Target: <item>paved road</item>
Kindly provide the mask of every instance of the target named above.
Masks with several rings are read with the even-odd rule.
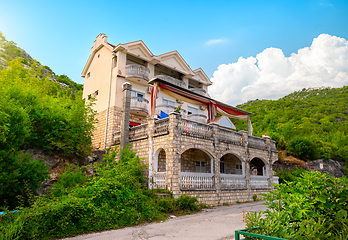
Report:
[[[243,215],[243,210],[248,211],[252,210],[257,211],[265,210],[266,208],[261,201],[225,206],[220,206],[213,209],[204,210],[202,213],[171,218],[161,223],[153,223],[137,226],[97,233],[82,235],[72,238],[67,238],[71,240],[80,240],[84,239],[93,240],[151,240],[174,239],[192,240],[197,239],[202,240],[206,239],[209,240],[234,239],[234,231],[246,227],[242,221]]]

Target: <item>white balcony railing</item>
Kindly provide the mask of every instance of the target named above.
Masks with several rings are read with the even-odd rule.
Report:
[[[206,95],[206,91],[204,89],[200,88],[189,88],[189,90],[195,93],[205,96]]]
[[[277,176],[273,176],[273,183],[278,184],[279,184],[279,177]]]
[[[155,77],[162,80],[177,86],[184,88],[186,88],[186,86],[185,82],[179,79],[174,78],[170,76],[164,75],[156,75]]]
[[[190,114],[187,116],[187,120],[188,118],[189,120],[198,122],[203,123],[207,123],[207,116],[200,114]]]
[[[245,176],[241,175],[225,174],[220,174],[220,188],[223,189],[229,189],[242,188],[246,188],[246,180]]]
[[[148,107],[149,101],[146,99],[142,97],[131,97],[130,109],[133,110],[140,111],[148,113]]]
[[[267,188],[269,187],[268,180],[269,177],[268,176],[264,176],[250,175],[250,184],[251,188]]]
[[[153,179],[154,181],[154,185],[153,183],[154,188],[161,189],[166,189],[166,173],[164,172],[156,172],[154,175]]]
[[[180,189],[183,190],[205,190],[214,189],[214,174],[210,173],[205,173],[185,172],[181,172],[180,177]]]
[[[155,113],[158,115],[160,115],[161,110],[162,111],[168,114],[171,112],[175,112],[173,111],[177,108],[176,107],[169,105],[157,105],[156,108]],[[181,117],[187,119],[187,111],[185,109],[181,109],[180,114],[183,116]]]
[[[147,81],[149,81],[149,74],[150,70],[146,67],[141,65],[135,64],[130,64],[126,66],[126,78],[139,78],[143,79]]]

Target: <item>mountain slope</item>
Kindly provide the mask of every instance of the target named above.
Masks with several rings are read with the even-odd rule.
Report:
[[[290,94],[278,100],[254,100],[238,106],[238,107],[254,113],[251,118],[254,129],[254,135],[259,136],[264,134],[268,135],[277,142],[278,149],[286,150],[298,157],[305,160],[311,160],[319,158],[327,159],[331,158],[342,161],[347,161],[348,151],[348,86],[340,88],[316,88],[304,89]],[[246,128],[246,123],[238,120],[236,124],[237,129]]]
[[[64,75],[56,75],[48,66],[44,66],[34,59],[24,50],[17,46],[17,44],[12,41],[7,41],[0,31],[0,71],[8,66],[8,62],[12,60],[17,58],[21,58],[22,63],[28,67],[29,67],[34,63],[41,73],[41,77],[49,77],[50,80],[59,83],[63,87],[67,87],[74,90],[82,90],[83,86],[82,84],[78,84],[71,80],[68,76]]]

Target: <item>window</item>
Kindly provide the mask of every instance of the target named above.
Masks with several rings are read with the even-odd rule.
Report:
[[[204,173],[206,173],[206,165],[204,161],[196,161],[196,163],[195,172]]]
[[[87,73],[87,78],[91,77],[90,76],[90,72]]]
[[[100,56],[100,54],[98,54],[98,59]]]
[[[189,107],[188,108],[188,115],[193,114],[198,114],[198,109],[197,108]]]
[[[170,106],[175,107],[175,105],[174,101],[170,101],[170,100],[163,99],[163,105],[167,105]]]
[[[221,158],[220,161],[220,173],[225,173],[225,163],[223,158]]]
[[[132,89],[131,93],[131,97],[135,97],[144,98],[144,94],[136,91],[133,91]]]

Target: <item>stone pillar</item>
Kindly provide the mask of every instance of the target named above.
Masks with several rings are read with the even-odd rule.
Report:
[[[123,98],[123,108],[121,121],[121,134],[120,149],[123,149],[128,145],[129,141],[129,126],[130,114],[130,110],[131,94],[132,86],[130,83],[126,82],[122,84]]]
[[[181,120],[181,115],[173,112],[169,114],[169,127],[168,142],[169,144],[168,149],[168,153],[166,153],[166,183],[168,190],[172,191],[175,198],[180,197],[180,174],[181,170],[180,161],[181,155],[180,157],[179,152],[178,146],[180,146],[180,142],[181,133],[179,128],[179,124]]]
[[[250,201],[252,200],[251,191],[250,171],[250,157],[248,143],[248,132],[244,130],[241,130],[240,133],[242,133],[242,145],[244,146],[245,150],[244,156],[245,162],[245,170],[246,184],[248,195],[249,202]]]
[[[268,177],[268,183],[269,187],[271,187],[271,183],[273,183],[273,173],[271,161],[272,161],[271,155],[272,157],[271,144],[270,137],[265,135],[262,136],[262,137],[265,141],[265,146],[268,152],[268,157],[267,162],[268,162],[266,166],[266,174]]]
[[[213,122],[213,123],[208,124],[212,127],[214,142],[214,154],[216,154],[214,157],[214,166],[213,170],[215,170],[211,173],[214,173],[216,194],[216,204],[220,204],[221,200],[221,196],[220,169],[220,160],[219,156],[221,152],[220,150],[219,137],[220,139],[219,132],[219,126],[218,124]]]
[[[154,174],[157,170],[158,169],[154,169],[154,158],[153,139],[155,124],[155,119],[153,118],[149,118],[148,121],[148,133],[149,151],[149,160],[148,164],[149,168],[149,175],[148,173],[149,179],[149,183],[148,185],[149,189],[153,189]]]

